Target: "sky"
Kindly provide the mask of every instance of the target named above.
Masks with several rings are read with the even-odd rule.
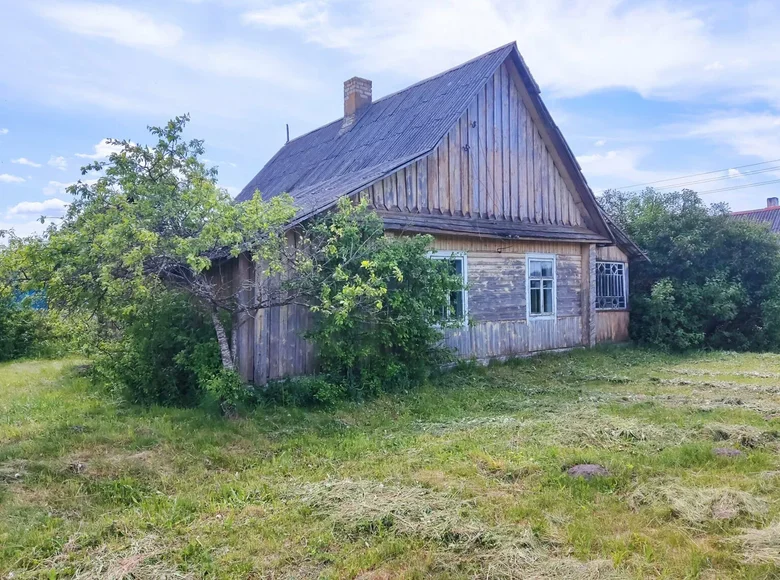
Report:
[[[376,99],[514,40],[542,90],[542,96],[578,159],[592,188],[597,191],[665,180],[659,186],[688,184],[711,202],[728,202],[733,210],[765,207],[767,197],[780,195],[780,183],[746,188],[750,184],[780,179],[780,3],[776,1],[534,0],[309,0],[286,2],[270,0],[115,0],[107,3],[60,0],[0,0],[0,229],[14,228],[20,236],[40,229],[39,215],[59,216],[70,199],[64,188],[81,177],[79,168],[112,152],[105,138],[126,138],[140,143],[151,142],[145,127],[162,124],[178,114],[191,113],[187,136],[206,140],[208,162],[219,167],[220,185],[235,195],[285,142],[285,123],[293,138],[343,115],[343,81],[355,75],[371,79]]]

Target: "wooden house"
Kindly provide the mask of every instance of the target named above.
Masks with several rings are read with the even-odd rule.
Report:
[[[487,359],[628,340],[628,260],[643,254],[602,212],[576,160],[541,99],[539,91],[514,42],[381,99],[373,100],[371,81],[355,77],[344,84],[344,117],[286,143],[236,198],[246,200],[258,189],[265,199],[287,191],[301,209],[298,221],[329,209],[343,196],[368,200],[382,217],[388,232],[432,234],[435,238],[434,259],[452,260],[468,287],[455,301],[468,323],[446,333],[446,342],[463,358]],[[237,350],[241,375],[259,384],[282,377],[312,372],[317,354],[302,336],[309,323],[308,311],[298,305],[262,309],[256,318],[241,320]],[[242,275],[252,275],[246,263]]]

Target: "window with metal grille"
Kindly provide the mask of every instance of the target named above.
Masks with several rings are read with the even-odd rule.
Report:
[[[596,306],[597,310],[605,310],[626,309],[627,303],[626,265],[621,262],[608,262],[598,261],[596,264]]]

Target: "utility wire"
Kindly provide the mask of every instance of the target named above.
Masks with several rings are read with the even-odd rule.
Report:
[[[780,179],[773,180],[749,184],[728,187],[716,189],[697,192],[699,195],[706,194],[717,193],[722,192],[731,191],[748,188],[762,186],[771,184],[780,183]]]
[[[679,176],[650,182],[636,184],[628,186],[623,186],[611,188],[606,188],[609,189],[624,190],[629,189],[673,181],[718,173],[726,171],[730,169],[739,169],[780,162],[780,159],[776,159],[767,161],[749,164],[704,172]],[[604,189],[600,191],[606,191]]]
[[[685,187],[704,183],[708,183],[749,176],[774,171],[780,170],[780,165],[750,171],[740,172],[733,174],[686,182],[677,183],[670,185],[656,187],[655,189],[661,190]]]

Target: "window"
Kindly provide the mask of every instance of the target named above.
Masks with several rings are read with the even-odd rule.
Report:
[[[431,253],[430,258],[445,261],[449,264],[452,273],[461,277],[463,282],[464,289],[451,293],[447,302],[441,307],[441,320],[455,320],[462,319],[465,323],[468,312],[468,294],[466,289],[467,281],[467,269],[466,254],[462,252],[455,252],[440,251]]]
[[[527,260],[528,313],[530,317],[555,316],[556,291],[556,280],[555,275],[556,261],[554,256],[530,256]]]
[[[598,261],[596,264],[596,306],[597,310],[608,310],[623,309],[627,308],[627,302],[626,265],[621,262],[606,262]]]

